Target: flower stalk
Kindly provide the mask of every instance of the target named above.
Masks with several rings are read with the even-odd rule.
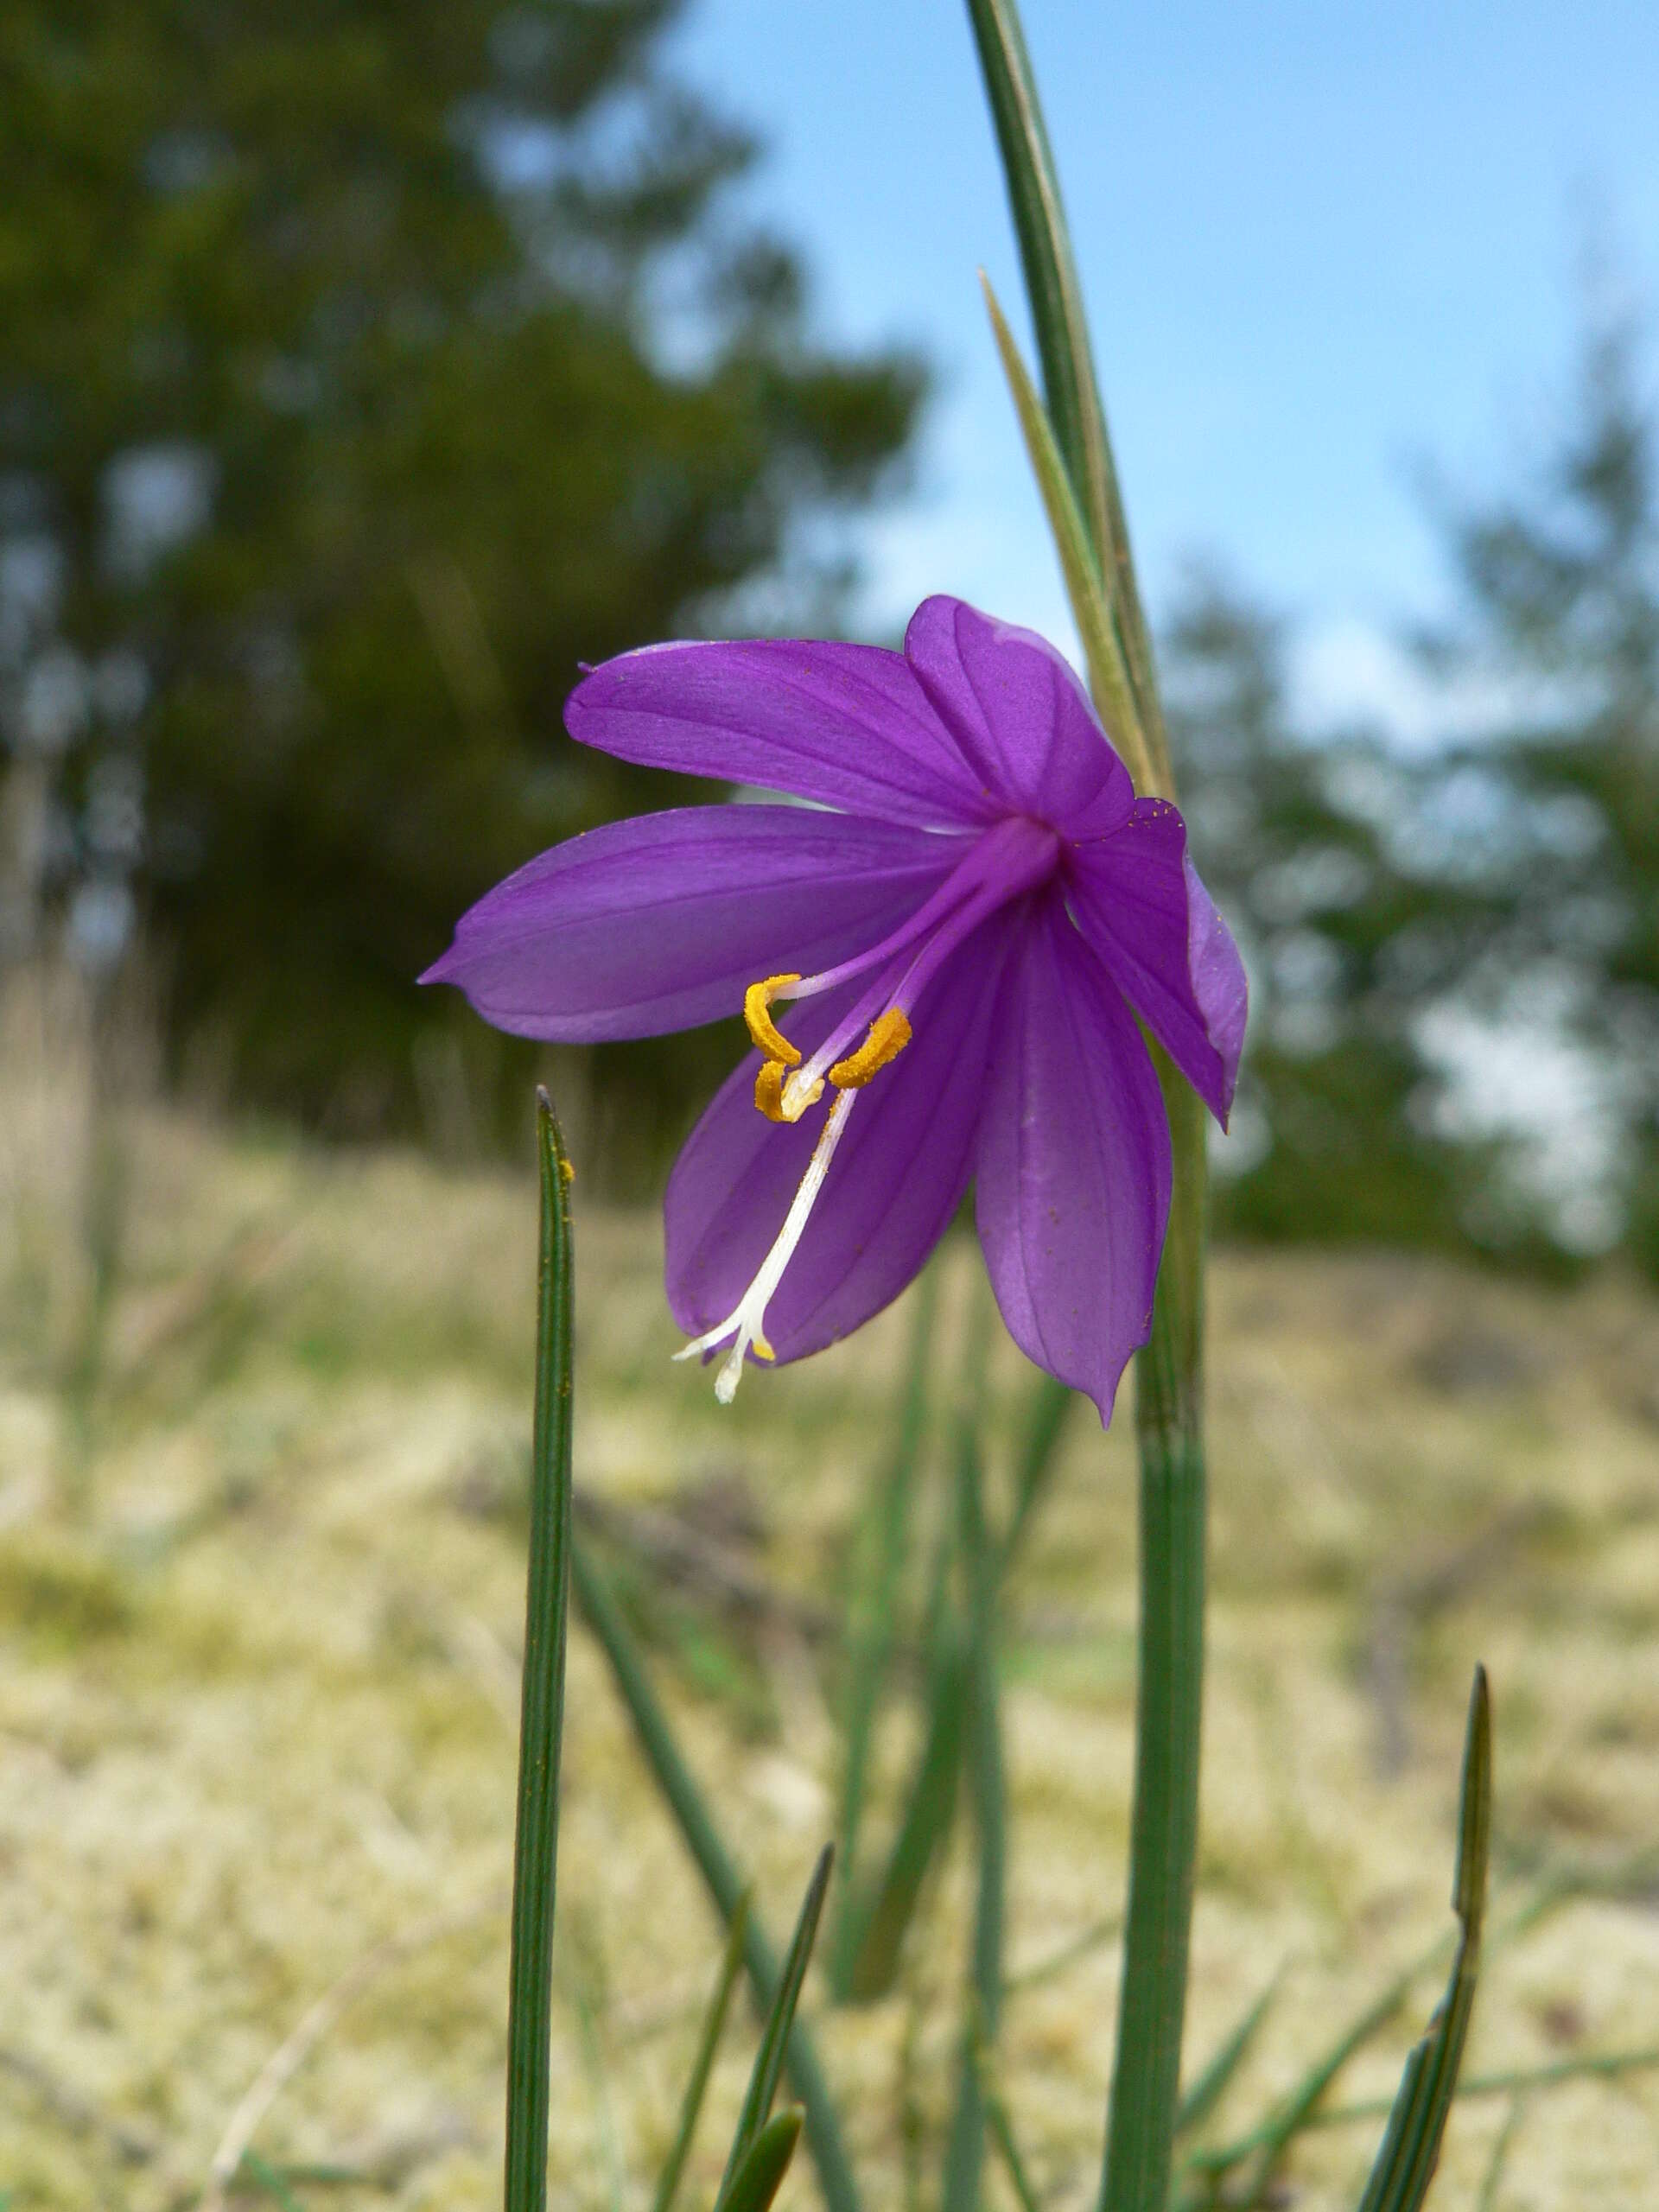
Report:
[[[1172,1141],[1173,1193],[1149,1341],[1135,1360],[1135,1415],[1139,1463],[1140,1568],[1135,1757],[1128,1899],[1115,2061],[1098,2202],[1101,2212],[1160,2212],[1167,2199],[1177,2113],[1197,1840],[1203,1683],[1207,1492],[1203,1426],[1203,1337],[1206,1153],[1202,1109],[1192,1087],[1160,1047],[1154,1050]],[[1041,407],[993,297],[993,327],[1055,537],[1102,717],[1116,737],[1127,716],[1135,728],[1122,743],[1142,795],[1174,798],[1174,781],[1154,664],[1057,176],[1014,0],[968,0],[1014,219],[1048,404]]]

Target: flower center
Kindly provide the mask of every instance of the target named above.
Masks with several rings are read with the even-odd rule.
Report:
[[[679,1359],[709,1352],[730,1339],[732,1348],[715,1380],[716,1395],[723,1404],[732,1402],[748,1352],[766,1362],[775,1357],[765,1332],[766,1309],[803,1236],[860,1090],[895,1059],[912,1039],[912,1015],[928,984],[950,952],[996,910],[1046,880],[1053,869],[1061,842],[1051,829],[1022,817],[1010,817],[979,836],[945,882],[906,923],[870,950],[811,977],[783,971],[751,984],[744,995],[744,1021],[764,1058],[755,1081],[755,1106],[770,1122],[797,1122],[822,1096],[826,1078],[836,1095],[780,1231],[752,1281],[727,1319],[683,1348]],[[821,1045],[806,1058],[778,1026],[772,1011],[775,1000],[812,997],[865,976],[872,979]]]

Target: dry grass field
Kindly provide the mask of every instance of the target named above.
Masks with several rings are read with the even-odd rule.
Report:
[[[72,1046],[37,1003],[8,1017],[0,1155],[0,2207],[194,2205],[240,2106],[257,2160],[233,2201],[454,2211],[497,2201],[533,1277],[533,1193],[528,1180],[438,1170],[410,1155],[328,1155],[113,1103],[96,1132]],[[1493,1927],[1539,1908],[1489,1959],[1468,2057],[1475,2082],[1557,2067],[1554,2085],[1475,2094],[1455,2110],[1433,2203],[1500,2212],[1634,2212],[1659,2202],[1659,2070],[1588,2071],[1586,2061],[1659,2047],[1659,1309],[1614,1281],[1563,1295],[1402,1259],[1223,1255],[1212,1292],[1213,1604],[1191,2053],[1196,2067],[1275,1976],[1274,2005],[1206,2139],[1244,2131],[1397,1975],[1447,1934],[1457,1762],[1471,1667],[1488,1662],[1497,1713]],[[588,1205],[578,1185],[578,1488],[597,1506],[664,1698],[775,1928],[786,1922],[836,1808],[837,1657],[851,1527],[884,1458],[908,1334],[904,1305],[850,1346],[744,1388],[730,1413],[683,1367],[658,1287],[656,1223]],[[1039,2195],[1058,2212],[1090,2202],[1109,2058],[1116,1955],[1098,1930],[1121,1906],[1132,1713],[1133,1489],[1127,1420],[1105,1438],[1079,1417],[1006,1601],[1001,1666],[1014,1821],[1003,2084]],[[556,1969],[553,2183],[562,2206],[642,2209],[670,2134],[720,1931],[642,1767],[599,1655],[579,1629],[571,1652]],[[887,2000],[855,2012],[808,1999],[873,2208],[925,2202],[950,2093],[969,1899],[960,1834]],[[1433,1999],[1443,1951],[1344,2072],[1270,2188],[1272,2202],[1351,2207],[1381,2120],[1340,2112],[1388,2093]],[[747,2064],[748,2033],[729,2031],[686,2201],[707,2202]],[[993,1474],[1005,1477],[1030,1371],[999,1341],[987,1425]],[[967,1244],[946,1251],[938,1364],[947,1379],[976,1276]],[[912,1745],[902,1702],[880,1742],[880,1823]],[[804,2160],[783,2201],[813,2201]]]

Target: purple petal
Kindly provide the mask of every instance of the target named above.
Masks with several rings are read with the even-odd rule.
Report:
[[[782,791],[880,818],[934,826],[980,825],[994,814],[901,654],[831,641],[769,641],[663,644],[620,656],[589,673],[566,702],[566,727],[576,740],[628,760]]]
[[[1185,828],[1178,810],[1163,800],[1138,799],[1124,828],[1114,836],[1071,849],[1068,855],[1071,896],[1077,923],[1154,1033],[1224,1128],[1235,1090],[1246,1021],[1248,990],[1243,963],[1230,931],[1205,892],[1187,855]]]
[[[1035,1363],[1093,1398],[1105,1423],[1126,1361],[1147,1338],[1171,1194],[1171,1147],[1160,1091],[1147,1049],[1122,996],[1053,897],[1043,902],[1005,979],[990,1082],[977,1151],[976,1221],[993,1287],[1008,1331]]]
[[[747,984],[781,971],[810,975],[878,942],[924,903],[963,854],[964,840],[881,822],[785,806],[717,805],[646,816],[601,828],[550,849],[489,893],[461,919],[453,946],[421,980],[457,983],[486,1020],[512,1033],[575,1043],[660,1033],[741,1012]]]
[[[906,633],[905,657],[983,787],[1007,806],[1038,817],[1071,834],[1103,835],[1127,817],[1134,795],[1129,774],[1111,747],[1076,675],[1060,654],[1034,632],[995,620],[954,598],[933,597],[918,607]]]
[[[912,1042],[859,1094],[810,1222],[767,1311],[766,1332],[779,1361],[799,1358],[849,1333],[895,1297],[916,1274],[949,1224],[969,1182],[1002,966],[1013,938],[1006,912],[982,925],[947,960],[915,1009]],[[821,1108],[794,1126],[775,1126],[758,1114],[752,1097],[759,1056],[751,1054],[722,1088],[689,1139],[670,1179],[664,1206],[668,1298],[677,1322],[693,1338],[724,1321],[753,1278],[779,1230],[823,1124]],[[791,1037],[810,1052],[851,1005],[855,988],[804,1004],[788,1020]]]

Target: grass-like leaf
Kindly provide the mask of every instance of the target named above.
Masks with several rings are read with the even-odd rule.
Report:
[[[843,1993],[849,1982],[860,1926],[856,1907],[860,1843],[872,1743],[897,1634],[898,1607],[908,1544],[917,1468],[925,1434],[927,1380],[938,1294],[939,1269],[925,1269],[916,1292],[914,1329],[904,1386],[897,1440],[891,1456],[879,1464],[868,1510],[865,1570],[857,1578],[849,1624],[850,1665],[846,1704],[846,1748],[841,1826],[841,1904],[830,1949],[831,1986]]]
[[[1276,1973],[1221,2044],[1212,2058],[1183,2094],[1176,2115],[1176,2134],[1186,2133],[1201,2126],[1218,2102],[1249,2050],[1277,1993],[1281,1977]]]
[[[957,1454],[957,1512],[959,1539],[969,1609],[968,1765],[979,1862],[969,2012],[963,2031],[957,2102],[947,2151],[942,2202],[945,2212],[974,2212],[980,2201],[985,2131],[984,2057],[994,2052],[1001,2006],[1007,1872],[1006,1784],[1001,1752],[996,1656],[998,1558],[985,1523],[982,1461],[972,1414],[963,1419]]]
[[[1455,2088],[1478,1980],[1490,1848],[1491,1783],[1491,1726],[1489,1689],[1484,1668],[1477,1668],[1471,1693],[1461,1781],[1459,1848],[1452,1901],[1460,1925],[1457,1950],[1446,1992],[1424,2037],[1410,2054],[1382,2147],[1361,2201],[1360,2212],[1417,2212],[1432,2181]]]
[[[764,2030],[722,2180],[721,2196],[734,2182],[746,2156],[767,2122],[782,2068],[798,2000],[816,1939],[833,1864],[833,1846],[824,1846],[809,1884],[789,1950]]]
[[[661,2171],[652,2205],[652,2212],[671,2212],[693,2139],[737,1978],[743,1965],[743,1949],[753,1894],[746,1891],[739,1898],[730,1923],[721,1964],[702,2027],[683,2099],[675,2141]]]
[[[572,1546],[572,1571],[582,1608],[603,1650],[652,1775],[721,1918],[729,1928],[746,1887],[664,1713],[636,1645],[608,1589],[580,1543]],[[788,2037],[786,2067],[804,2113],[804,2134],[814,2161],[828,2212],[859,2212],[858,2193],[823,2071],[804,2025],[797,2019]],[[781,1987],[782,1972],[757,1915],[751,1912],[743,1943],[744,1962],[759,2005],[769,2012]]]
[[[1017,1558],[1034,1515],[1047,1491],[1058,1459],[1058,1446],[1073,1408],[1081,1402],[1077,1393],[1051,1376],[1040,1375],[1032,1389],[1029,1408],[1015,1462],[1014,1506],[1001,1544],[1001,1573],[1006,1577]]]
[[[802,2131],[804,2114],[800,2107],[790,2107],[776,2114],[761,2128],[751,2142],[736,2171],[716,2200],[715,2212],[767,2212],[785,2175]]]
[[[968,0],[1014,222],[1054,435],[1100,574],[1107,580],[1120,650],[1152,758],[1163,778],[1154,788],[1169,795],[1168,762],[1149,633],[1142,608],[1058,181],[1014,0]]]
[[[545,2203],[550,2088],[551,1961],[571,1530],[572,1331],[574,1287],[569,1190],[573,1173],[550,1098],[541,1090],[537,1101],[537,1152],[540,1176],[540,1238],[531,1522],[511,1945],[505,2195],[505,2212],[542,2212]]]
[[[998,349],[1046,512],[1073,613],[1084,648],[1090,690],[1103,721],[1129,767],[1137,790],[1145,794],[1158,788],[1155,768],[1099,568],[1055,434],[989,282],[982,272],[982,283]]]

